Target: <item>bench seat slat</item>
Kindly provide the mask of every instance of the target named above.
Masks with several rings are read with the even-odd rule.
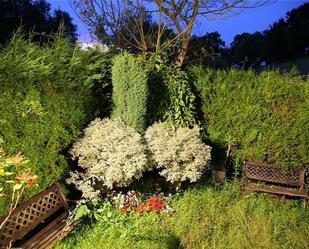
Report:
[[[76,221],[72,223],[66,229],[66,231],[63,231],[65,224],[63,223],[57,226],[44,240],[40,241],[40,242],[37,247],[32,248],[34,249],[39,248],[49,249],[52,248],[55,244],[64,238],[70,232],[74,229],[74,227],[80,223],[79,221]]]
[[[26,249],[34,249],[41,248],[48,249],[52,248],[55,244],[65,237],[70,232],[74,229],[74,227],[80,223],[80,221],[75,221],[71,223],[70,224],[66,229],[66,231],[63,231],[64,227],[65,229],[66,223],[62,221],[64,220],[58,220],[49,230],[42,234],[42,239],[37,238],[37,244],[32,247],[23,247]]]
[[[60,229],[64,227],[65,226],[65,222],[62,221],[67,218],[68,214],[68,212],[65,212],[63,213],[53,221],[41,230],[22,245],[21,248],[29,249],[36,248],[43,248],[38,245],[42,244],[45,241],[49,240],[49,237],[52,237],[56,230],[57,231],[60,227]]]
[[[304,191],[294,189],[282,188],[266,186],[265,185],[250,183],[252,184],[247,184],[245,185],[245,189],[269,193],[285,195],[292,196],[307,198],[309,197],[309,195]]]

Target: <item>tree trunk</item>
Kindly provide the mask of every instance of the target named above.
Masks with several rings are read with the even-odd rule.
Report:
[[[183,66],[186,55],[188,48],[190,39],[188,38],[186,38],[182,40],[182,45],[179,53],[175,62],[176,68],[181,68]]]
[[[225,167],[226,173],[228,173],[230,165],[230,156],[232,148],[232,145],[230,144],[228,144],[228,147],[226,155]]]

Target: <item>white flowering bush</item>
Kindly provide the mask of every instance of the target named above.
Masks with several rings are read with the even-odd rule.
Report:
[[[157,167],[160,169],[160,174],[173,184],[178,184],[183,181],[188,180],[191,182],[197,181],[201,176],[204,169],[210,166],[211,151],[211,147],[204,144],[200,137],[199,128],[195,127],[192,129],[179,127],[175,131],[165,123],[156,123],[148,128],[145,134],[145,138],[148,144],[148,148],[152,155]]]
[[[73,159],[78,159],[78,165],[84,169],[84,173],[73,173],[68,181],[69,183],[73,183],[78,189],[82,191],[84,197],[95,198],[98,194],[95,187],[97,185],[102,185],[108,188],[127,186],[135,179],[139,179],[147,168],[147,158],[145,152],[145,147],[141,135],[132,128],[125,125],[121,120],[102,119],[95,119],[84,131],[84,136],[77,142],[73,146],[70,152]]]

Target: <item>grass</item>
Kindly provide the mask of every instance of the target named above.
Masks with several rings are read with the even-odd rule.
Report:
[[[116,210],[107,209],[95,223],[82,226],[66,239],[58,244],[55,248],[81,248],[85,249],[96,248],[104,249],[123,248],[160,249],[193,248],[240,248],[291,248],[296,249],[309,248],[309,212],[303,208],[301,200],[288,200],[264,194],[243,193],[237,183],[227,183],[223,185],[197,186],[187,190],[180,196],[175,196],[173,204],[175,212],[172,216],[164,215],[150,214],[139,216],[135,214],[125,215]]]

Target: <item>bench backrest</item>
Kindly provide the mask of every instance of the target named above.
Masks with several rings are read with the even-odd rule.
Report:
[[[55,185],[38,195],[26,202],[17,207],[11,214],[9,219],[5,223],[0,231],[0,246],[7,245],[21,238],[43,221],[50,216],[62,208],[67,212],[67,203],[65,198],[61,191],[60,186],[57,182]],[[3,222],[6,216],[0,219],[0,224]]]
[[[275,183],[288,185],[291,186],[298,186],[302,188],[304,186],[305,182],[305,170],[303,169],[290,169],[288,170],[280,168],[279,167],[268,164],[264,164],[247,161],[245,161],[244,166],[244,176],[250,179],[258,180]]]

